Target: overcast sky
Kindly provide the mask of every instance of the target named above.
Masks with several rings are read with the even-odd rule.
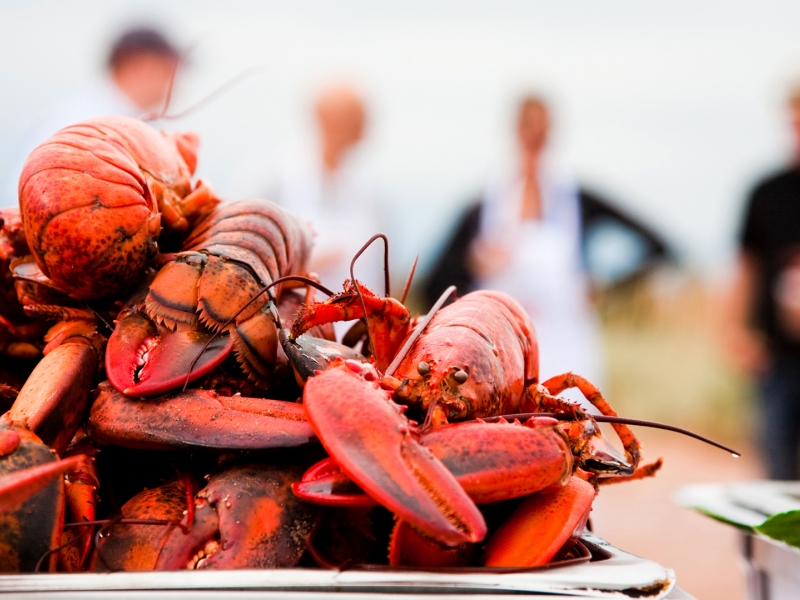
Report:
[[[279,180],[288,154],[309,135],[309,98],[322,82],[345,78],[358,84],[370,101],[370,128],[365,152],[394,217],[390,233],[400,242],[399,263],[421,251],[426,262],[462,204],[477,194],[487,177],[508,162],[512,107],[521,92],[538,89],[550,97],[557,113],[553,155],[576,176],[660,228],[690,263],[710,271],[718,267],[730,249],[745,191],[757,177],[786,160],[789,147],[781,110],[788,83],[800,75],[800,2],[588,1],[394,2],[392,9],[371,1],[267,2],[156,1],[80,2],[56,1],[6,2],[0,4],[0,158],[7,165],[26,129],[48,109],[74,95],[100,77],[109,41],[128,24],[153,23],[163,27],[182,45],[200,41],[191,55],[191,67],[179,80],[174,109],[185,107],[249,66],[263,65],[263,70],[191,116],[168,126],[201,133],[200,174],[210,179],[218,191],[231,199],[262,194]]]

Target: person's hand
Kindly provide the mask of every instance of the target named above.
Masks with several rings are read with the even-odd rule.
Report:
[[[498,274],[507,269],[511,262],[512,258],[511,252],[507,245],[501,242],[484,238],[478,238],[472,246],[469,256],[469,260],[470,268],[473,274],[478,277],[485,277]]]

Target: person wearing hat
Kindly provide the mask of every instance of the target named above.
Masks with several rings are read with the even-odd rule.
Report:
[[[29,128],[11,160],[4,178],[0,206],[17,205],[17,181],[25,160],[34,148],[61,128],[94,116],[111,114],[138,117],[150,112],[157,112],[162,108],[179,61],[179,51],[159,30],[147,27],[136,27],[128,30],[121,34],[112,45],[107,60],[107,77],[93,85],[89,86],[75,97],[53,108]]]

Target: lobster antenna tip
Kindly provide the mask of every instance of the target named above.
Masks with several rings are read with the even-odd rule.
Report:
[[[401,304],[404,304],[410,289],[413,279],[418,262],[419,258],[419,253],[415,257],[405,284],[400,301]]]
[[[683,428],[653,421],[625,418],[625,417],[602,415],[590,415],[595,421],[600,422],[655,428],[682,434],[693,438],[730,453],[732,457],[737,458],[741,457],[741,453],[733,449],[711,439]],[[511,418],[528,419],[534,417],[551,417],[567,420],[568,415],[560,413],[522,413],[518,414],[502,415],[506,419]],[[501,417],[493,417],[485,420],[494,422]]]
[[[682,434],[728,452],[735,458],[739,458],[741,453],[709,438],[683,428],[658,422],[644,420],[630,419],[621,417],[600,415],[594,417],[598,422],[620,423],[629,425],[651,427]]]

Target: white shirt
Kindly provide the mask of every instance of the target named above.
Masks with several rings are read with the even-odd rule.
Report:
[[[518,178],[510,178],[489,186],[486,192],[480,235],[492,243],[504,245],[510,254],[511,262],[505,269],[479,281],[480,288],[501,290],[513,296],[528,313],[535,327],[539,344],[541,381],[569,371],[582,375],[597,385],[602,387],[603,371],[598,320],[589,303],[587,279],[581,267],[580,210],[577,187],[568,181],[558,181],[543,174],[539,177],[542,202],[542,218],[538,220],[521,220],[524,181]],[[565,394],[571,400],[579,401],[588,406],[578,391]]]
[[[323,168],[320,149],[304,152],[294,161],[281,187],[280,204],[310,223],[315,235],[309,268],[320,277],[321,282],[335,292],[342,290],[344,281],[350,278],[350,262],[357,252],[372,235],[381,231],[378,196],[356,151],[348,154],[334,173],[327,173]],[[383,256],[383,244],[378,240],[355,265],[354,276],[378,295],[384,295]],[[350,326],[336,324],[337,338]]]

